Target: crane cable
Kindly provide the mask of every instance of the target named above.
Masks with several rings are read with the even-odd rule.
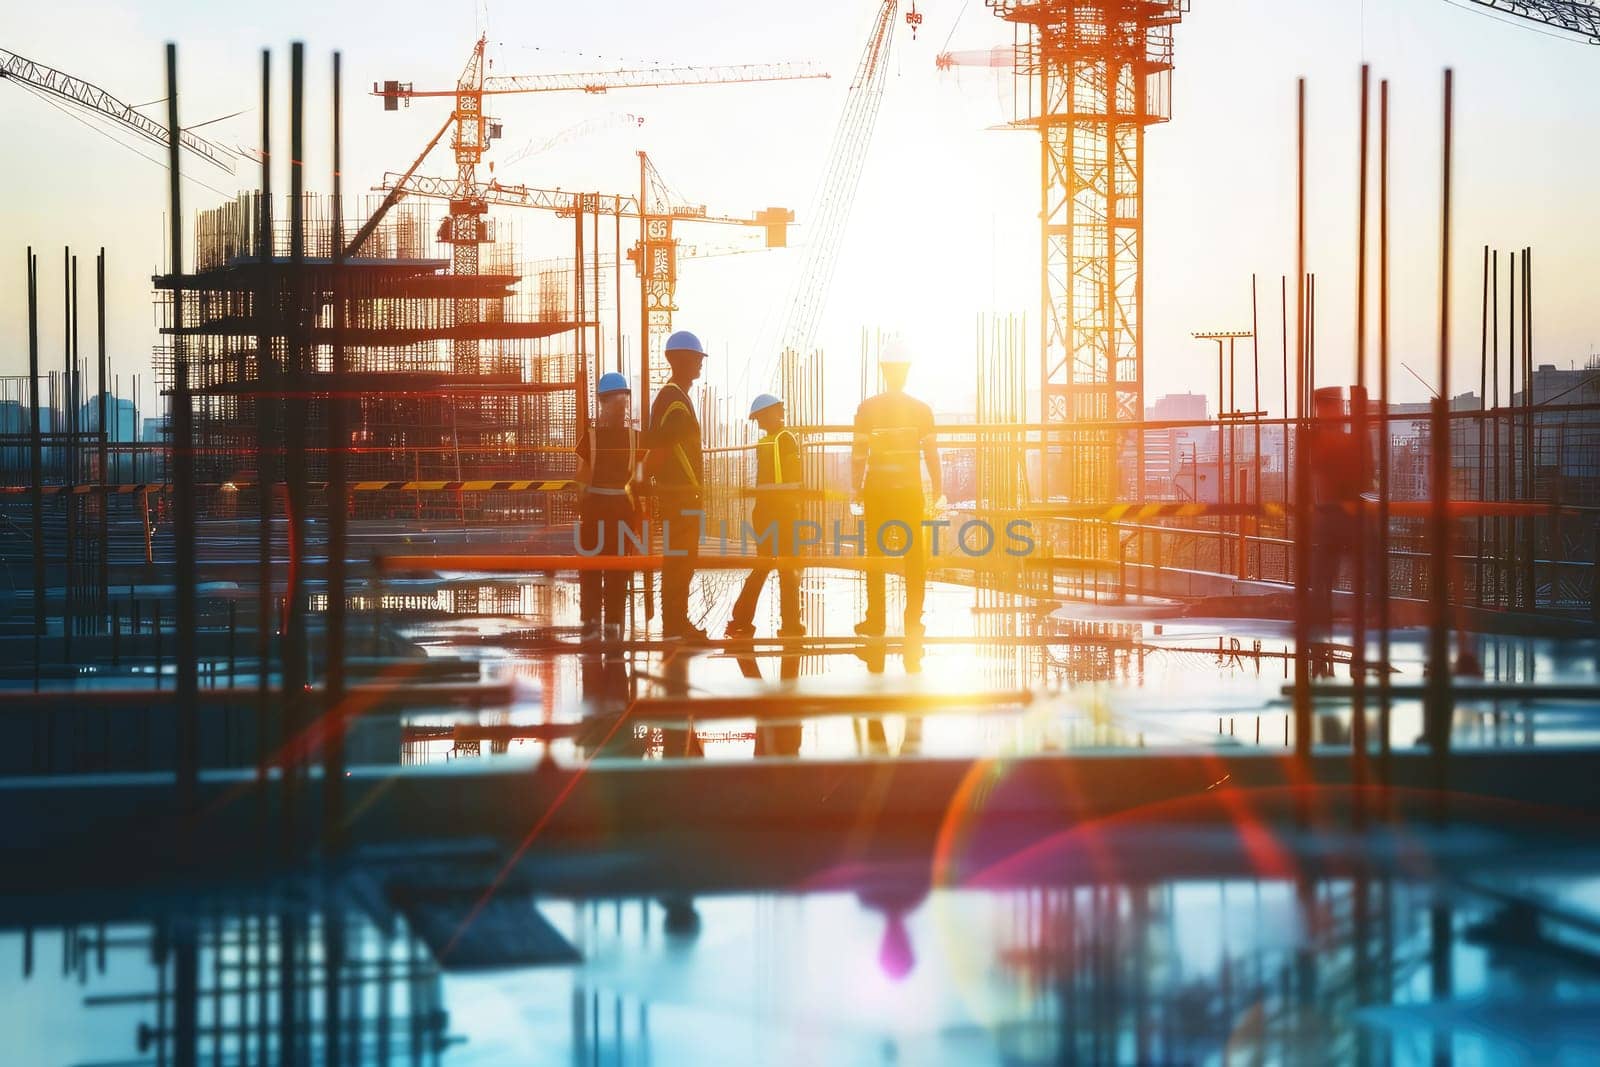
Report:
[[[106,137],[116,144],[164,169],[169,169],[169,164],[165,161],[141,151],[137,146],[122,139],[112,131],[90,121],[45,92],[16,79],[7,79],[53,108],[94,132]],[[181,177],[226,198],[235,196],[187,173],[181,173]]]

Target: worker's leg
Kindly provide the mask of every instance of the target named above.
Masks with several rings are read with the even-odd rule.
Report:
[[[881,635],[885,628],[886,574],[880,570],[869,570],[865,575],[866,593],[866,611],[863,623],[857,628],[859,632]],[[879,532],[892,517],[881,493],[867,495],[864,510],[864,530],[865,555],[869,557],[885,557],[879,541]]]
[[[780,636],[803,636],[804,630],[800,614],[800,572],[792,567],[779,569],[778,576],[780,603]],[[797,525],[802,519],[797,507],[786,507],[780,517],[780,534],[774,553],[781,559],[792,559],[798,554],[796,548]]]
[[[730,616],[730,627],[743,627],[751,625],[761,592],[771,571],[771,567],[757,566],[750,571],[743,584]]]
[[[603,582],[603,624],[621,629],[625,626],[627,591],[631,572],[626,570],[613,570],[605,572]],[[615,497],[610,507],[606,523],[605,555],[612,558],[621,558],[624,552],[622,533],[622,527],[630,521],[632,508],[626,497]]]
[[[579,546],[586,552],[599,547],[598,559],[608,554],[609,547],[605,542],[604,515],[593,498],[585,496],[580,506]],[[580,573],[580,621],[587,630],[591,623],[598,623],[601,606],[602,572],[591,570],[585,570]]]
[[[927,565],[921,523],[924,517],[922,495],[919,491],[905,496],[899,507],[900,517],[915,532],[904,560],[905,587],[904,632],[908,637],[920,635],[923,629],[923,618]]]
[[[666,524],[664,537],[665,557],[663,562],[662,611],[664,632],[669,633],[693,628],[688,616],[688,594],[698,553],[700,506],[698,500],[689,499],[672,502],[661,510]]]
[[[760,596],[771,568],[756,565],[745,579],[731,612],[729,629],[741,629],[751,625]],[[777,524],[758,503],[751,517],[751,527],[755,535],[755,550],[758,555],[770,557],[776,555],[778,530]]]

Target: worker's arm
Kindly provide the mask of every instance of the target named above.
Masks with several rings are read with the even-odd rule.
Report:
[[[687,407],[680,402],[670,404],[664,412],[660,423],[658,447],[662,454],[659,461],[658,479],[664,471],[670,471],[669,480],[692,487],[697,490],[701,487],[699,474],[694,468],[683,442],[697,432]]]
[[[577,457],[577,467],[575,479],[580,485],[587,487],[592,484],[593,472],[587,437],[581,437],[574,450]]]
[[[923,458],[928,470],[932,496],[936,501],[944,496],[941,465],[935,428],[930,413],[928,421],[922,428],[922,442]]]
[[[858,408],[854,422],[851,457],[851,478],[850,487],[854,495],[863,492],[868,452],[868,429],[863,425],[864,421],[862,410]]]

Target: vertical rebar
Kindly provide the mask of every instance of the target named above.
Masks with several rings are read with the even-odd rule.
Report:
[[[340,52],[333,53],[332,172],[334,288],[335,335],[332,347],[331,386],[327,393],[327,486],[325,496],[328,522],[325,698],[323,714],[326,737],[324,753],[324,849],[336,853],[342,845],[345,759],[345,729],[343,701],[345,687],[347,490],[346,483],[346,450],[348,446],[346,380],[348,372],[343,334],[347,320],[348,283],[344,261],[342,182],[342,93]],[[331,982],[325,1013],[329,1018],[329,1051],[337,1050],[337,1022],[339,1002],[335,983]]]
[[[1262,421],[1263,413],[1260,391],[1259,329],[1257,278],[1253,271],[1251,283],[1252,307],[1252,336],[1254,436],[1254,502],[1257,514],[1251,521],[1252,533],[1259,535],[1259,514],[1263,499],[1261,486],[1262,468]],[[1260,551],[1258,542],[1258,557],[1255,572],[1257,578],[1261,578]]]
[[[272,556],[272,516],[275,479],[272,418],[276,408],[273,392],[277,386],[271,335],[278,317],[277,296],[270,269],[273,241],[271,162],[270,50],[261,52],[261,191],[258,202],[257,248],[262,267],[253,297],[258,324],[255,413],[257,433],[257,540],[258,556],[256,617],[257,689],[256,712],[256,778],[258,786],[258,817],[260,830],[265,831],[266,804],[265,787],[271,740],[271,710],[269,686],[272,669],[273,593]]]
[[[34,636],[34,689],[39,689],[43,639],[46,631],[45,550],[43,523],[43,415],[39,390],[38,271],[37,258],[30,245],[26,252],[28,284],[29,375],[28,386],[31,415],[30,454],[31,532],[34,586],[33,591]]]
[[[77,355],[77,281],[76,258],[67,247],[64,251],[64,364],[61,391],[60,427],[56,427],[62,459],[64,516],[65,520],[62,625],[62,662],[72,662],[72,637],[77,620],[76,589],[76,572],[78,564],[76,516],[78,505],[75,489],[77,478],[75,367]]]
[[[1360,82],[1357,297],[1355,370],[1356,386],[1351,395],[1351,430],[1356,443],[1359,490],[1364,491],[1368,483],[1368,405],[1366,391],[1366,316],[1368,241],[1368,203],[1370,66],[1362,63]],[[1354,617],[1352,623],[1352,782],[1357,788],[1356,798],[1359,812],[1360,792],[1367,780],[1366,679],[1366,622],[1368,563],[1368,525],[1364,507],[1356,515],[1357,527],[1354,567]]]
[[[290,99],[290,230],[289,311],[286,380],[288,387],[283,411],[288,565],[281,638],[285,732],[283,746],[286,756],[282,771],[284,844],[291,850],[298,846],[299,795],[306,762],[312,754],[305,748],[307,659],[304,562],[306,542],[306,325],[311,303],[305,264],[304,135],[304,42],[291,44]]]
[[[1310,607],[1306,579],[1310,561],[1309,520],[1309,471],[1304,448],[1297,446],[1295,459],[1294,524],[1294,632],[1295,654],[1294,687],[1294,743],[1296,762],[1302,774],[1309,772],[1311,736],[1311,702],[1308,653]],[[1295,431],[1298,444],[1303,444],[1306,396],[1306,327],[1307,295],[1305,263],[1306,257],[1306,83],[1303,77],[1297,81],[1297,129],[1296,254],[1298,286],[1296,311],[1297,325],[1297,362],[1300,384]]]
[[[1487,420],[1489,324],[1489,284],[1490,250],[1487,244],[1483,250],[1480,340],[1480,417],[1477,423],[1477,500],[1486,500],[1486,480],[1485,475],[1487,438],[1486,433]],[[1486,522],[1481,515],[1476,522],[1475,567],[1475,604],[1481,610],[1484,605],[1485,582],[1484,578],[1485,564],[1484,545]]]
[[[98,460],[100,475],[99,514],[98,615],[100,620],[106,619],[110,606],[109,579],[109,547],[110,471],[108,415],[109,399],[107,393],[108,366],[106,340],[105,250],[102,246],[97,257],[98,412],[99,419]],[[95,629],[101,628],[98,620]]]
[[[198,807],[198,682],[196,652],[195,507],[193,480],[193,442],[183,323],[183,265],[178,102],[176,44],[166,44],[169,191],[170,257],[175,315],[173,336],[174,386],[171,398],[171,444],[170,457],[176,558],[175,581],[175,651],[176,663],[177,769],[180,810],[191,813]]]
[[[1504,467],[1501,450],[1500,378],[1499,371],[1499,252],[1495,249],[1491,256],[1492,268],[1490,311],[1492,408],[1494,412],[1492,419],[1493,440],[1491,450],[1493,473],[1493,491],[1495,500],[1503,500],[1502,471]],[[1502,607],[1510,608],[1506,582],[1507,573],[1503,557],[1506,531],[1503,517],[1496,516],[1492,521],[1494,541],[1496,600]]]
[[[1450,338],[1449,334],[1453,143],[1453,70],[1444,71],[1438,378],[1441,395],[1433,401],[1430,527],[1432,616],[1428,640],[1429,681],[1425,720],[1432,761],[1432,783],[1441,813],[1448,781],[1448,764],[1452,710],[1452,697],[1449,655],[1450,608],[1449,559],[1450,436],[1449,432]]]
[[[1379,680],[1379,780],[1385,788],[1390,784],[1391,640],[1391,618],[1389,589],[1389,519],[1391,487],[1389,401],[1389,245],[1388,241],[1389,201],[1388,161],[1389,129],[1389,82],[1385,79],[1380,82],[1379,183],[1379,334],[1378,341],[1379,411],[1382,419],[1378,456],[1378,505],[1376,557],[1383,569],[1381,588],[1386,594],[1378,596],[1379,654],[1381,669]]]
[[[1531,247],[1524,247],[1522,255],[1522,313],[1521,330],[1523,361],[1524,399],[1523,460],[1524,499],[1530,501],[1537,497],[1535,444],[1536,436],[1534,417],[1531,294],[1532,281],[1531,266]],[[1525,610],[1536,611],[1538,606],[1535,568],[1536,564],[1537,519],[1533,516],[1523,518],[1524,534],[1520,539],[1523,560],[1525,597]]]

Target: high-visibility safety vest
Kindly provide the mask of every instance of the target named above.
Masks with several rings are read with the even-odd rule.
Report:
[[[803,486],[798,436],[786,428],[763,436],[756,444],[757,469],[756,488],[758,499],[774,503],[790,501]]]
[[[599,441],[601,427],[591,424],[587,436],[589,465],[591,476],[590,484],[583,488],[586,493],[598,496],[632,496],[632,484],[637,477],[640,460],[639,435],[637,431],[624,427],[605,427],[606,430],[623,429],[626,434],[627,443],[625,454],[623,449],[612,447],[601,449]]]

